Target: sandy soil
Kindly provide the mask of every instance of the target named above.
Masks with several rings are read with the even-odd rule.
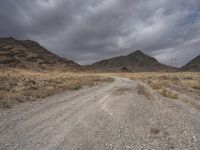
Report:
[[[0,109],[0,149],[11,150],[17,149],[26,150],[77,150],[101,150],[112,149],[117,150],[140,149],[200,149],[200,115],[199,111],[191,107],[180,100],[174,100],[159,96],[155,99],[149,99],[143,95],[139,95],[137,91],[138,82],[122,78],[115,78],[114,82],[88,88],[84,88],[77,91],[70,91],[44,99],[40,101],[30,102],[25,103],[14,106],[14,108],[6,110]]]

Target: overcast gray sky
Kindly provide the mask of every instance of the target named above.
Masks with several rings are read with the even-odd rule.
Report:
[[[81,64],[88,64],[102,59],[120,55],[124,55],[139,49],[145,53],[155,57],[161,62],[166,64],[170,63],[171,58],[177,58],[178,64],[180,66],[186,63],[196,56],[200,54],[200,0],[1,0],[0,7],[0,37],[5,37],[12,36],[21,39],[30,39],[36,41],[58,55],[71,59]]]

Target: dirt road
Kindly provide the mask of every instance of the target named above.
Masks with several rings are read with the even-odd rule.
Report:
[[[19,149],[24,150],[101,150],[112,149],[117,150],[140,149],[200,149],[200,112],[192,108],[180,100],[173,100],[161,97],[157,100],[149,99],[142,95],[138,95],[137,90],[137,82],[121,78],[115,78],[114,82],[88,88],[84,88],[77,91],[70,91],[42,100],[18,105],[11,109],[5,110],[0,110],[0,149],[11,150]]]

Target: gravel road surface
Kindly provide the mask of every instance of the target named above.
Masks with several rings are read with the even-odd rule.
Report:
[[[23,103],[15,106],[11,109],[5,110],[0,110],[0,149],[3,150],[63,150],[113,150],[146,149],[164,150],[173,149],[183,149],[200,150],[200,112],[191,107],[180,100],[174,100],[161,97],[155,100],[149,99],[143,95],[139,95],[137,91],[138,82],[122,78],[115,78],[114,82],[92,87],[87,87],[77,91],[68,91],[39,101]]]

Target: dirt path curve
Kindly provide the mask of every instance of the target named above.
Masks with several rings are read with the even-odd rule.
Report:
[[[172,100],[161,98],[158,100],[150,100],[144,96],[137,93],[137,82],[122,78],[115,78],[114,82],[75,91],[67,92],[47,98],[43,100],[29,103],[20,104],[9,110],[0,110],[0,149],[11,150],[19,149],[24,150],[101,150],[112,149],[117,150],[140,149],[200,149],[200,113],[192,108],[190,108],[179,100]]]

